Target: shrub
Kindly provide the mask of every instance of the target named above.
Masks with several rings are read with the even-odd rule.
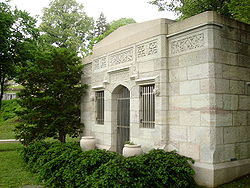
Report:
[[[3,121],[7,121],[5,120],[11,119],[15,117],[16,117],[16,112],[20,110],[21,108],[17,101],[19,99],[14,99],[10,100],[5,100],[2,102],[2,106],[0,114],[1,116],[0,120]]]
[[[191,167],[189,162],[193,162],[192,159],[180,155],[175,152],[166,152],[162,150],[153,150],[146,154],[138,156],[126,158],[116,153],[97,149],[89,151],[82,152],[79,146],[79,143],[63,143],[55,142],[51,143],[41,142],[36,142],[23,149],[23,159],[34,171],[38,172],[39,176],[44,182],[46,186],[51,187],[134,187],[138,188],[143,187],[193,187],[195,184],[193,177],[194,171]]]
[[[142,162],[137,158],[139,157],[132,157],[128,158],[120,158],[112,160],[107,163],[102,165],[94,172],[92,176],[90,176],[87,182],[87,187],[139,187],[145,187],[146,185],[145,181],[146,177],[146,174],[144,170],[142,170],[143,166],[142,167]]]
[[[188,158],[180,155],[175,152],[166,152],[162,150],[153,150],[146,154],[134,157],[124,158],[113,160],[101,166],[96,170],[90,178],[88,185],[90,187],[156,187],[191,187],[196,184],[193,179],[194,171],[188,162],[189,161],[193,162],[192,158]]]
[[[52,143],[47,142],[43,141],[39,142],[36,142],[32,143],[29,145],[23,148],[21,152],[21,157],[23,158],[24,162],[26,162],[29,169],[33,172],[37,172],[39,170],[40,166],[38,162],[38,159],[44,155],[45,155],[46,150],[50,147]]]
[[[147,172],[147,186],[152,187],[165,187],[166,185],[169,187],[192,187],[192,185],[195,185],[194,178],[193,180],[194,171],[191,167],[189,163],[190,162],[195,163],[192,159],[178,154],[174,151],[170,152],[166,152],[163,150],[156,149],[158,150],[152,150],[147,154],[139,156],[138,156],[142,162],[144,164],[142,165],[143,169],[140,169]]]
[[[78,158],[81,152],[80,148],[77,143],[66,143],[54,142],[48,149],[37,161],[38,165],[40,168],[38,172],[39,178],[44,181],[46,186],[51,187],[64,187],[65,183],[64,177],[63,175],[65,170],[68,166],[72,166],[72,164],[76,158]]]
[[[63,170],[65,182],[66,186],[69,187],[74,184],[74,187],[85,187],[89,178],[101,165],[106,163],[113,159],[120,158],[120,157],[117,153],[96,149],[97,150],[93,150],[80,153],[79,157],[72,161],[71,165],[67,165],[65,169]]]
[[[85,185],[87,177],[93,173],[100,166],[110,160],[115,158],[120,157],[117,153],[100,150],[99,149],[83,152],[81,150],[78,142],[68,143],[54,142],[50,143],[42,141],[33,143],[23,149],[22,154],[23,159],[27,163],[29,168],[34,172],[38,172],[39,178],[44,181],[45,185],[49,187],[80,187]]]

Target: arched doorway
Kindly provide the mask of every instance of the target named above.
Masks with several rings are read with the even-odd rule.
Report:
[[[122,150],[124,145],[126,141],[129,141],[130,135],[130,92],[127,87],[122,86],[118,86],[115,90],[114,96],[115,94],[116,96],[116,120],[115,124],[117,132],[116,139],[116,150],[118,153],[122,153]]]

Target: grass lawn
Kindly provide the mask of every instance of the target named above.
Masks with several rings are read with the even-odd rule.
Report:
[[[5,121],[0,121],[0,139],[14,139],[15,137],[13,130],[14,129],[17,122],[16,123],[16,118],[11,118],[13,119],[9,119]]]
[[[0,139],[14,139],[15,137],[13,130],[18,122],[17,123],[17,118],[15,113],[20,107],[17,102],[17,100],[12,100],[2,101],[2,107],[0,111]]]
[[[250,173],[249,175],[245,176],[230,183],[219,186],[217,187],[220,188],[250,188]]]
[[[25,163],[24,163],[19,155],[19,149],[23,146],[19,143],[8,143],[4,144],[0,144],[0,173],[0,187],[2,188],[17,187],[21,187],[25,185],[38,185],[39,183],[36,176],[28,171],[28,169],[25,169]]]

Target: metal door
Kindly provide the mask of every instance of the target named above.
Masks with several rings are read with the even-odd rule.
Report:
[[[122,150],[124,145],[126,141],[129,141],[130,123],[130,94],[129,90],[125,87],[122,87],[119,92],[118,94],[117,101],[117,151],[118,153],[122,153]]]

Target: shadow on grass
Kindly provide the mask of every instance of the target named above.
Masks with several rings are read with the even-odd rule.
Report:
[[[231,182],[229,182],[229,183],[218,186],[217,188],[250,188],[250,174],[249,174],[247,175],[246,175],[242,177],[236,179]]]
[[[23,146],[21,145],[23,144],[17,143],[0,143],[0,152],[16,151],[20,151]]]

